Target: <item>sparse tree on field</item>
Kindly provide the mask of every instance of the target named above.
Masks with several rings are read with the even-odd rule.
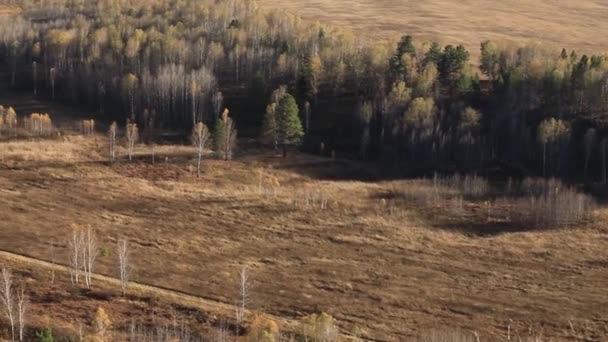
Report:
[[[69,251],[70,277],[72,284],[78,285],[80,282],[80,274],[82,266],[83,260],[81,259],[82,253],[84,246],[83,236],[81,231],[74,229],[71,235],[68,243]]]
[[[29,298],[25,293],[25,289],[22,284],[17,294],[17,317],[19,332],[19,341],[22,342],[24,341],[24,332],[26,324],[26,313],[28,308],[29,302]]]
[[[116,141],[117,131],[117,124],[114,120],[110,126],[108,133],[110,152],[110,157],[112,164],[115,160]]]
[[[238,300],[236,310],[236,316],[237,328],[242,325],[245,319],[246,311],[248,307],[251,302],[251,286],[248,272],[246,267],[242,267],[239,273],[238,286]],[[238,335],[238,329],[237,332]]]
[[[121,289],[122,297],[126,295],[128,283],[129,275],[129,254],[128,243],[126,239],[122,239],[118,241],[117,252],[119,264],[119,269],[121,285]]]
[[[200,177],[201,169],[201,161],[204,150],[211,136],[211,135],[206,125],[202,122],[199,122],[193,127],[192,136],[191,138],[194,145],[197,149],[197,177]]]
[[[217,123],[215,128],[214,137],[214,142],[217,152],[223,160],[227,160],[231,159],[237,142],[237,131],[233,120],[229,116],[229,110],[225,109]]]
[[[90,289],[91,287],[94,264],[99,252],[99,247],[97,238],[95,233],[90,227],[85,230],[87,231],[82,231],[84,247],[83,250],[83,268],[85,279],[85,283],[86,287]]]
[[[132,156],[134,147],[136,143],[139,138],[139,134],[137,125],[138,124],[129,122],[126,127],[126,133],[128,152],[129,161],[132,161]]]
[[[15,323],[16,318],[15,309],[15,295],[13,287],[13,276],[11,271],[3,267],[0,282],[0,302],[3,304],[4,312],[10,324],[12,341],[15,341]]]

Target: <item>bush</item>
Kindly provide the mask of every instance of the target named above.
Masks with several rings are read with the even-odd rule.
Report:
[[[248,328],[247,341],[254,342],[274,342],[279,340],[279,328],[277,324],[272,319],[261,316],[257,316],[251,323]]]
[[[331,315],[324,313],[319,314],[314,314],[307,316],[302,319],[302,335],[306,337],[311,342],[334,342],[338,340],[339,332]]]
[[[545,180],[531,179],[525,179],[521,185],[521,192],[526,194],[524,198],[519,200],[513,207],[513,212],[511,216],[516,218],[516,220],[522,220],[527,224],[531,224],[537,227],[543,227],[547,228],[557,226],[572,225],[590,218],[591,213],[596,207],[595,202],[591,196],[578,192],[575,188],[565,185],[558,180],[554,179]]]
[[[54,339],[53,335],[52,330],[48,328],[47,328],[40,332],[37,332],[36,335],[38,339],[39,342],[54,342]]]

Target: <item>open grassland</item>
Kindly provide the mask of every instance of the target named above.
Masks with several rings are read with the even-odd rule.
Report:
[[[418,41],[436,41],[447,44],[464,44],[474,55],[478,54],[480,42],[487,39],[498,41],[519,43],[538,42],[561,49],[563,47],[586,53],[608,51],[608,36],[599,33],[608,31],[608,2],[601,0],[578,0],[574,1],[554,0],[424,0],[301,0],[287,1],[257,0],[262,7],[282,8],[309,20],[317,20],[323,23],[330,23],[342,28],[351,28],[359,35],[373,41],[379,37],[387,39],[397,38],[404,34],[413,34]]]
[[[0,15],[5,14],[16,14],[21,12],[21,10],[18,6],[12,5],[6,5],[0,4]]]
[[[412,204],[388,204],[382,199],[396,189],[418,189],[416,181],[390,181],[373,183],[332,178],[360,168],[357,164],[309,156],[295,156],[286,160],[253,151],[232,162],[205,160],[204,176],[197,179],[192,172],[192,148],[185,146],[167,146],[155,148],[156,164],[151,164],[150,148],[139,147],[133,164],[122,160],[112,166],[105,163],[105,138],[68,136],[56,140],[11,142],[0,144],[0,250],[67,263],[67,239],[74,226],[92,226],[102,239],[102,252],[97,269],[102,274],[117,276],[115,249],[117,239],[126,238],[131,242],[135,281],[176,290],[230,304],[237,297],[236,274],[244,264],[250,270],[254,292],[253,309],[292,318],[323,310],[335,316],[343,329],[375,339],[397,341],[440,327],[452,327],[494,338],[506,336],[507,328],[519,335],[600,340],[608,334],[606,284],[608,280],[607,213],[597,209],[592,220],[574,229],[505,233],[493,223],[500,218],[477,214],[474,231],[469,230],[467,215],[485,210],[482,204],[473,204],[441,221],[428,219],[439,215],[450,203],[437,202],[436,209]]]

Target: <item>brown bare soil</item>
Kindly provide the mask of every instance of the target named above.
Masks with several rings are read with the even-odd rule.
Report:
[[[608,278],[607,225],[608,211],[597,210],[592,221],[579,227],[561,230],[505,232],[494,217],[470,214],[484,211],[483,204],[470,204],[465,211],[433,221],[433,208],[404,205],[388,208],[381,198],[396,187],[417,187],[416,181],[364,182],[356,180],[330,180],[360,166],[355,163],[301,155],[283,159],[263,153],[252,152],[233,161],[204,160],[204,175],[198,180],[193,173],[193,150],[187,146],[156,146],[156,165],[151,165],[150,149],[141,145],[136,152],[136,162],[128,164],[121,149],[121,159],[113,167],[106,162],[104,137],[66,136],[54,141],[22,141],[0,144],[0,250],[67,263],[67,238],[74,226],[92,226],[102,238],[104,254],[99,259],[98,272],[112,276],[117,276],[115,250],[117,238],[127,238],[131,242],[135,281],[183,292],[228,304],[235,303],[237,271],[247,265],[253,279],[254,295],[253,309],[295,319],[309,313],[325,311],[335,316],[343,329],[370,339],[396,341],[438,328],[455,328],[495,339],[505,337],[509,325],[513,334],[599,341],[608,336],[608,299],[605,288]],[[436,203],[438,213],[451,203]],[[322,201],[327,201],[327,209],[320,209]]]
[[[608,36],[597,33],[608,31],[608,2],[600,0],[557,1],[553,0],[518,0],[514,1],[484,0],[306,0],[287,1],[257,0],[262,7],[285,9],[306,19],[333,24],[338,27],[353,29],[358,37],[364,37],[371,40],[380,38],[395,39],[405,34],[412,34],[419,41],[436,41],[446,44],[464,44],[474,55],[478,55],[479,43],[486,39],[517,43],[541,42],[559,49],[564,47],[586,53],[600,53],[608,49]]]

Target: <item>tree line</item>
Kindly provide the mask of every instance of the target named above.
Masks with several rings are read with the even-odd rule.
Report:
[[[307,151],[323,151],[325,146],[347,156],[392,164],[402,173],[428,173],[432,171],[480,171],[497,167],[525,175],[555,176],[606,182],[606,161],[608,101],[608,63],[606,55],[579,56],[575,51],[555,51],[537,45],[509,46],[487,41],[480,43],[480,60],[474,61],[464,46],[417,42],[408,34],[394,45],[389,42],[368,43],[357,40],[352,33],[331,26],[307,22],[279,10],[258,8],[253,0],[136,0],[21,0],[22,13],[0,18],[0,48],[7,80],[13,87],[58,101],[67,101],[99,111],[99,119],[129,120],[143,130],[159,128],[189,131],[202,122],[209,127],[216,127],[227,105],[241,128],[276,148],[302,144]],[[278,109],[294,115],[282,115],[291,122],[279,121]]]

